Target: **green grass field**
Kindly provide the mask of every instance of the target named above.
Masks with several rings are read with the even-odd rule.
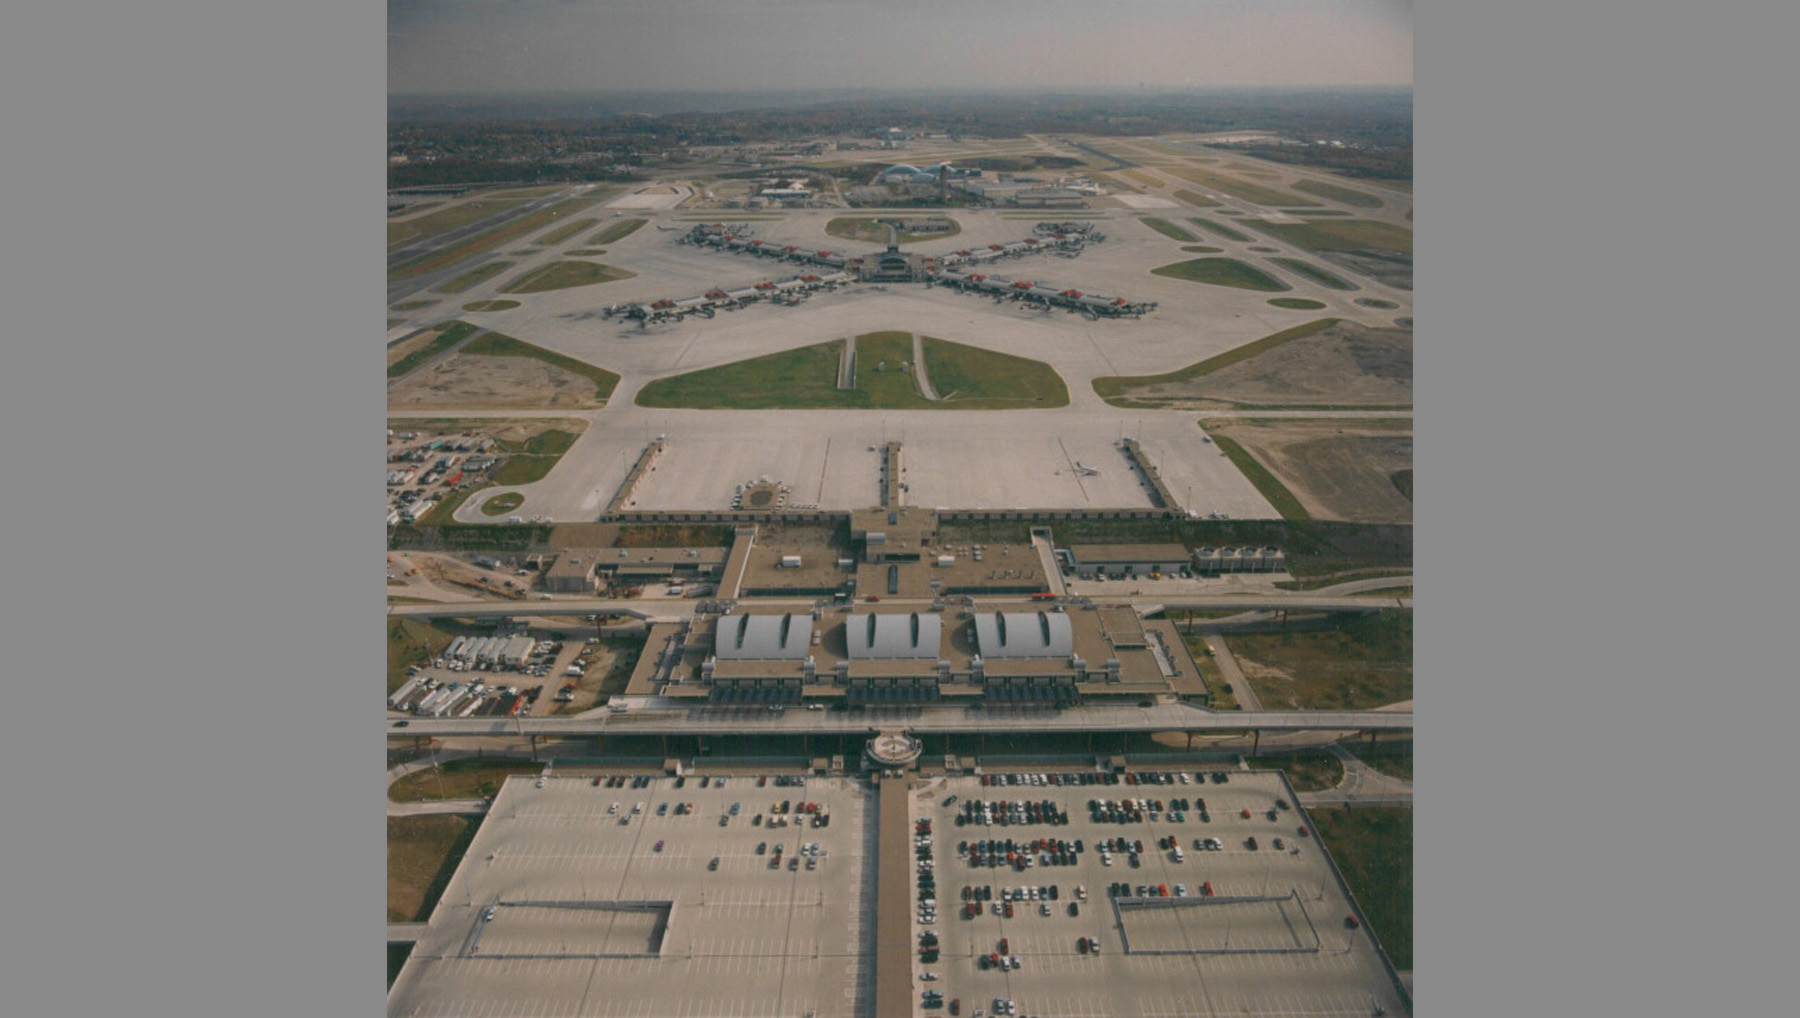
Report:
[[[606,249],[602,248],[584,248],[570,249],[563,253],[569,257],[597,257],[606,254]]]
[[[1311,264],[1297,259],[1282,257],[1270,258],[1271,263],[1279,265],[1319,284],[1336,290],[1352,290],[1360,288],[1338,276]]]
[[[462,306],[463,311],[499,311],[512,309],[521,306],[521,302],[510,300],[488,300],[471,302]]]
[[[1169,264],[1150,270],[1155,275],[1215,285],[1270,292],[1277,292],[1292,289],[1288,285],[1249,264],[1232,258],[1210,257]]]
[[[828,235],[842,239],[884,245],[888,242],[890,229],[872,217],[836,217],[828,222],[825,229]],[[904,244],[922,240],[941,239],[955,236],[961,232],[960,224],[953,217],[950,221],[952,228],[946,232],[924,232],[898,231],[897,243]]]
[[[451,294],[463,292],[503,272],[512,266],[512,261],[494,261],[477,267],[454,278],[434,288],[436,292]]]
[[[636,273],[605,264],[582,261],[556,261],[526,273],[510,281],[500,289],[502,293],[525,294],[599,284],[635,277]]]
[[[473,201],[401,222],[387,223],[387,249],[391,251],[412,242],[428,238],[469,224],[483,218],[522,205],[527,199],[521,198]]]
[[[751,408],[988,409],[1064,406],[1068,401],[1066,386],[1047,364],[928,337],[921,337],[931,383],[942,399],[930,402],[919,395],[913,380],[910,333],[878,332],[857,337],[855,388],[846,391],[835,388],[843,342],[832,341],[653,381],[638,393],[637,404],[650,407]]]
[[[431,342],[389,365],[387,369],[387,377],[394,378],[402,376],[478,331],[478,327],[461,321],[450,323]]]
[[[420,922],[428,918],[471,842],[479,825],[480,817],[449,814],[387,818],[387,922]],[[390,982],[394,970],[390,944]]]
[[[1038,361],[929,337],[921,337],[928,377],[940,400],[937,405],[955,409],[999,409],[1011,407],[1045,408],[1067,406],[1069,399],[1066,384],[1048,365]]]
[[[1216,191],[1220,191],[1247,202],[1260,205],[1277,207],[1292,206],[1317,206],[1316,202],[1282,191],[1209,170],[1193,168],[1172,168],[1165,172]]]
[[[1413,856],[1412,810],[1408,809],[1373,809],[1364,807],[1352,810],[1341,808],[1314,808],[1308,810],[1320,836],[1364,912],[1372,930],[1397,970],[1412,970]]]
[[[464,347],[460,353],[479,356],[520,356],[538,359],[561,369],[590,379],[596,384],[594,399],[604,401],[609,397],[620,376],[605,369],[496,333],[490,332]]]
[[[1190,190],[1182,189],[1176,189],[1172,193],[1176,199],[1198,207],[1216,207],[1222,203]]]
[[[596,247],[614,243],[632,234],[647,223],[647,219],[631,218],[614,222],[596,233],[586,241],[586,245]]]
[[[1357,298],[1354,302],[1361,306],[1377,309],[1381,309],[1390,310],[1398,308],[1399,305],[1394,302],[1376,298]]]
[[[387,277],[391,281],[410,279],[449,267],[488,250],[534,232],[558,220],[587,209],[597,199],[577,198],[564,201],[512,221],[390,270]]]
[[[1281,515],[1285,520],[1310,520],[1310,514],[1285,485],[1238,443],[1226,436],[1214,435],[1214,442],[1231,460]]]
[[[1313,299],[1284,297],[1285,298],[1273,298],[1268,301],[1270,305],[1286,309],[1305,310],[1322,310],[1328,306],[1324,303]]]
[[[1144,225],[1174,240],[1185,243],[1196,242],[1200,239],[1186,230],[1163,219],[1152,217],[1139,217],[1139,221]]]
[[[1231,227],[1213,221],[1198,217],[1193,217],[1189,221],[1205,230],[1227,239],[1243,242],[1250,242],[1253,238]]]
[[[492,486],[513,486],[533,483],[544,478],[579,435],[554,429],[535,436],[524,445],[524,450],[512,455],[489,475]],[[489,505],[484,505],[482,511],[490,515],[498,515],[507,510],[489,511]],[[515,497],[502,495],[494,501]],[[516,508],[517,503],[506,508]]]
[[[549,232],[532,242],[539,245],[547,245],[559,243],[596,224],[597,219],[589,218],[570,223]]]
[[[517,774],[541,774],[544,765],[526,760],[499,758],[495,759],[476,757],[446,761],[437,768],[427,768],[409,774],[389,786],[388,799],[398,802],[439,801],[490,797],[495,794],[506,777]]]
[[[1301,180],[1291,185],[1293,189],[1362,208],[1379,208],[1384,204],[1381,199],[1369,194],[1329,183],[1310,180]]]
[[[414,310],[431,306],[439,302],[435,300],[411,300],[393,306],[393,310],[401,311]]]
[[[1398,491],[1411,502],[1413,498],[1413,470],[1407,469],[1394,472],[1390,479]]]
[[[1413,612],[1399,609],[1352,617],[1326,628],[1229,636],[1230,646],[1238,656],[1285,672],[1291,679],[1272,678],[1257,680],[1257,691],[1268,709],[1364,710],[1412,699]]]
[[[1311,251],[1390,250],[1410,254],[1412,250],[1412,231],[1386,223],[1369,220],[1351,219],[1339,221],[1312,221],[1296,224],[1277,224],[1259,220],[1246,221],[1246,225]]]
[[[1136,388],[1193,379],[1254,356],[1281,344],[1316,333],[1338,322],[1337,318],[1326,318],[1281,331],[1171,372],[1152,376],[1107,376],[1095,378],[1092,383],[1095,392],[1110,402]]]

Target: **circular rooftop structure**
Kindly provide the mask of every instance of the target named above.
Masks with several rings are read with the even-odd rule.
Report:
[[[877,178],[884,180],[897,177],[913,178],[922,172],[916,167],[905,164],[895,164],[882,171]]]
[[[865,749],[865,755],[872,765],[884,768],[908,767],[917,760],[922,753],[923,745],[921,741],[902,732],[884,731],[870,739]]]

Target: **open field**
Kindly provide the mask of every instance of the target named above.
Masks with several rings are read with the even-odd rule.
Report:
[[[637,273],[600,263],[564,260],[552,262],[515,278],[502,287],[501,293],[528,294],[611,282],[635,277]]]
[[[1169,264],[1151,270],[1154,275],[1216,285],[1269,292],[1277,292],[1292,289],[1288,285],[1252,266],[1236,259],[1221,257],[1210,257]]]
[[[1214,434],[1214,442],[1223,454],[1227,456],[1286,520],[1308,520],[1312,518],[1310,514],[1294,495],[1264,466],[1230,437]]]
[[[1362,208],[1380,208],[1384,204],[1381,199],[1367,193],[1325,182],[1303,179],[1290,185],[1293,189]]]
[[[1398,491],[1411,502],[1413,498],[1413,470],[1409,468],[1395,471],[1390,478]]]
[[[479,824],[480,817],[457,815],[387,817],[387,922],[420,922],[427,918],[462,858]]]
[[[513,454],[489,475],[493,486],[512,486],[532,483],[542,479],[559,461],[585,429],[586,421],[563,421],[563,425],[570,430],[552,429],[541,432],[522,442],[502,442],[502,447]],[[499,515],[497,511],[487,515]]]
[[[1375,309],[1383,309],[1388,310],[1397,309],[1399,305],[1394,302],[1376,298],[1356,298],[1355,303],[1359,305]]]
[[[508,261],[495,261],[486,263],[460,275],[434,288],[437,292],[451,294],[463,292],[511,267],[513,263]]]
[[[647,219],[637,218],[628,218],[612,223],[597,232],[584,243],[596,247],[614,243],[629,236],[647,223]]]
[[[412,300],[397,304],[393,306],[393,310],[400,311],[416,310],[436,304],[439,301],[427,299],[428,300]]]
[[[1265,707],[1272,710],[1365,710],[1412,699],[1413,616],[1410,611],[1393,610],[1352,617],[1322,629],[1297,629],[1283,633],[1229,634],[1225,639]]]
[[[1181,248],[1182,251],[1188,253],[1222,253],[1225,249],[1217,247],[1204,245],[1188,245]]]
[[[1270,259],[1272,263],[1288,269],[1316,283],[1336,290],[1350,290],[1359,289],[1355,285],[1331,273],[1309,263],[1293,258],[1275,257]]]
[[[1200,239],[1186,230],[1163,219],[1152,217],[1139,217],[1139,221],[1144,225],[1174,240],[1185,243],[1193,243]]]
[[[569,250],[563,253],[568,257],[584,258],[601,256],[607,253],[607,250],[603,248],[590,248],[584,247]]]
[[[521,306],[521,302],[502,299],[477,301],[462,305],[462,310],[474,312],[490,312],[514,309]]]
[[[462,353],[467,356],[512,357],[534,358],[563,371],[586,377],[594,383],[593,400],[603,403],[609,396],[621,377],[610,371],[497,333],[489,332],[463,349]]]
[[[1222,449],[1240,446],[1290,490],[1311,517],[1375,523],[1404,523],[1412,520],[1412,504],[1393,482],[1392,474],[1412,467],[1411,420],[1334,420],[1280,419],[1237,419],[1202,422]]]
[[[493,796],[507,776],[515,774],[537,774],[542,772],[543,764],[521,759],[472,757],[447,761],[435,768],[427,768],[412,772],[389,786],[388,799],[398,802],[408,802],[475,799]]]
[[[466,348],[397,383],[389,391],[390,409],[592,408],[602,405],[618,379],[613,373],[501,336],[493,336],[494,341],[476,348],[490,353],[475,353]]]
[[[1411,329],[1371,327],[1336,319],[1321,319],[1247,344],[1197,364],[1161,376],[1095,379],[1095,388],[1102,396],[1195,407],[1361,406],[1384,407],[1412,403],[1412,336]]]
[[[1245,242],[1252,241],[1251,237],[1231,227],[1213,221],[1198,217],[1194,217],[1189,221],[1203,229],[1230,240]]]
[[[1277,207],[1302,206],[1315,206],[1319,203],[1292,194],[1209,170],[1193,168],[1170,168],[1166,172],[1213,190],[1220,191],[1253,204]]]
[[[398,221],[390,221],[387,225],[387,248],[391,251],[409,243],[441,234],[522,204],[528,199],[522,197],[507,199],[486,199],[470,201],[425,215]]]
[[[842,239],[884,245],[889,241],[890,228],[871,217],[847,217],[835,217],[825,224],[825,231],[828,235]],[[947,232],[926,232],[898,231],[897,242],[903,244],[924,240],[942,239],[955,236],[961,232],[961,225],[953,218],[932,215],[928,218],[948,218],[953,227]],[[897,216],[893,218],[926,218]]]
[[[1328,306],[1322,302],[1307,298],[1272,298],[1267,302],[1272,306],[1288,309],[1299,310],[1323,310]]]
[[[1184,189],[1177,189],[1172,192],[1174,198],[1197,207],[1216,207],[1222,203],[1193,191]]]
[[[930,402],[918,393],[911,368],[912,352],[910,333],[876,332],[857,337],[855,387],[844,391],[836,387],[842,340],[818,344],[650,382],[638,393],[637,404],[652,407],[745,408],[995,409],[1017,407],[1041,408],[1068,404],[1066,385],[1042,362],[921,336],[929,378],[942,399]]]
[[[405,280],[446,268],[475,255],[536,231],[557,220],[577,213],[591,206],[596,199],[584,197],[564,201],[482,233],[446,248],[392,269],[388,273],[389,281]]]
[[[1315,808],[1308,811],[1356,899],[1365,912],[1373,932],[1396,968],[1405,972],[1413,967],[1412,946],[1413,890],[1412,809],[1372,809],[1364,807],[1352,810],[1343,808]]]
[[[536,239],[533,243],[540,245],[549,245],[559,243],[594,225],[599,220],[591,218],[572,222],[549,232]]]
[[[403,341],[388,349],[387,377],[396,378],[406,374],[433,357],[446,350],[478,331],[478,327],[462,322],[452,322],[433,330],[429,330]]]
[[[1133,180],[1151,187],[1160,188],[1165,186],[1159,177],[1141,170],[1127,169],[1119,172]]]

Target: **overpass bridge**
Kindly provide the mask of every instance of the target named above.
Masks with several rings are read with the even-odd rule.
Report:
[[[556,738],[622,736],[702,736],[757,735],[870,737],[882,730],[902,730],[913,736],[1013,734],[1149,733],[1178,731],[1193,735],[1217,732],[1266,732],[1335,731],[1371,733],[1412,731],[1414,714],[1409,710],[1336,711],[1210,711],[1179,702],[1145,707],[1102,705],[1062,709],[998,707],[981,708],[910,706],[843,712],[789,708],[776,713],[764,707],[737,706],[658,708],[633,707],[622,713],[599,711],[573,717],[464,718],[424,718],[390,722],[389,735],[396,738],[509,737]]]
[[[468,617],[505,617],[518,618],[598,614],[625,615],[649,621],[677,621],[693,617],[699,600],[668,600],[573,598],[548,601],[483,600],[388,605],[388,614],[393,617],[424,618]],[[1384,610],[1412,610],[1412,596],[1321,595],[1297,593],[1279,594],[1108,597],[1093,600],[1096,604],[1132,606],[1145,615],[1156,611],[1205,610],[1273,610],[1295,612],[1366,612]],[[819,600],[810,596],[789,598],[765,598],[735,602],[739,608],[809,608]],[[883,599],[882,607],[930,608],[931,599]],[[1003,595],[976,601],[1018,601],[1019,597]]]

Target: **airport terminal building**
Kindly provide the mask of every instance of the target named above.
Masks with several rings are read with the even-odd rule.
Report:
[[[1207,693],[1193,658],[1171,622],[1140,620],[1134,610],[1024,602],[955,606],[928,612],[841,607],[801,613],[749,613],[718,616],[656,626],[626,692],[708,702],[835,706],[862,703],[1038,703],[1048,705],[1138,701],[1169,696],[1204,705]]]

